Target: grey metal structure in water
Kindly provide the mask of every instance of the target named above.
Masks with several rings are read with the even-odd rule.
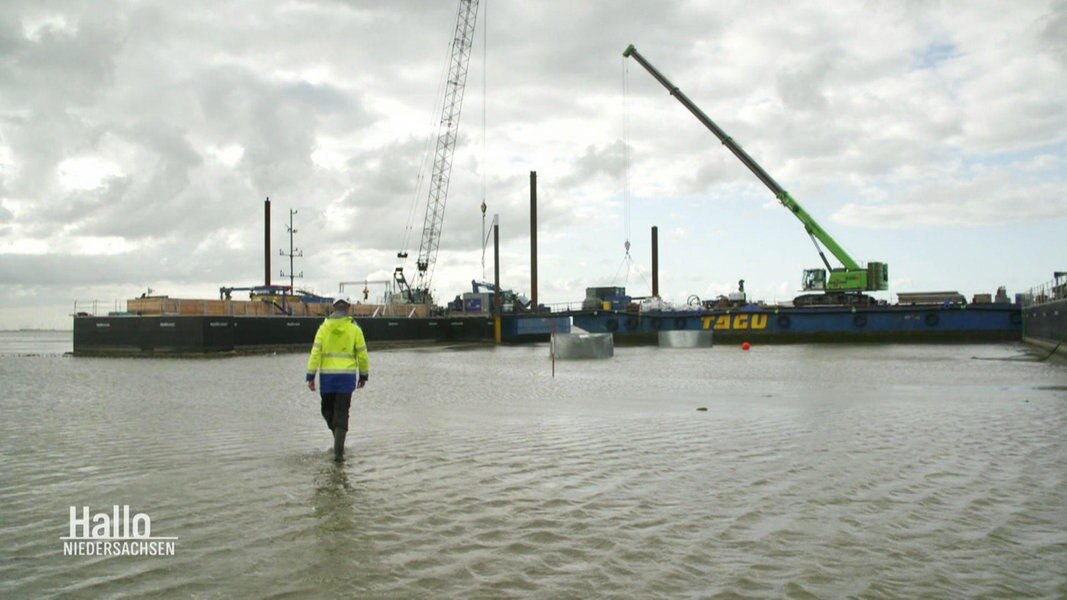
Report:
[[[612,333],[557,333],[552,336],[552,341],[554,356],[559,359],[599,359],[612,358],[614,354],[614,345]]]
[[[712,330],[673,330],[671,331],[660,331],[658,334],[658,346],[665,348],[702,348],[711,347],[713,342]]]

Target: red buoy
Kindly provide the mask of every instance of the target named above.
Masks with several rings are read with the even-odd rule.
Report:
[[[744,342],[741,346],[742,350],[747,351],[750,349],[750,345],[748,342]]]

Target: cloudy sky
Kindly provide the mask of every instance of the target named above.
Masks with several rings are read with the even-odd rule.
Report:
[[[580,302],[588,285],[625,285],[636,296],[650,293],[650,226],[660,229],[661,294],[674,302],[726,294],[743,278],[750,296],[768,301],[792,299],[799,289],[801,270],[821,263],[801,225],[726,149],[636,63],[620,56],[630,42],[743,146],[857,259],[888,262],[891,292],[957,290],[965,294],[1024,291],[1067,266],[1067,1],[845,2],[482,0],[433,288],[444,301],[469,288],[471,279],[492,278],[491,247],[483,264],[481,202],[501,220],[503,285],[529,292],[529,172],[538,173],[541,302]],[[218,297],[218,287],[263,283],[263,199],[272,198],[272,278],[279,283],[289,210],[295,210],[298,286],[333,295],[342,281],[390,279],[401,249],[411,253],[406,272],[414,272],[426,199],[427,143],[432,137],[457,9],[456,0],[166,2],[152,1],[14,1],[0,3],[0,328],[68,328],[75,303],[111,310],[150,288],[173,297]]]

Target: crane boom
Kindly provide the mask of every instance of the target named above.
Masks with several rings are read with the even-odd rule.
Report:
[[[460,0],[454,35],[451,46],[451,55],[445,87],[430,183],[422,236],[416,266],[418,271],[416,280],[407,293],[411,301],[426,302],[430,300],[430,285],[438,253],[454,152],[456,144],[467,73],[473,40],[479,0]],[[397,282],[403,279],[402,271],[398,269]],[[402,289],[408,287],[404,281]]]
[[[831,273],[828,289],[846,291],[873,290],[885,290],[888,286],[888,271],[885,264],[872,262],[865,268],[837,243],[799,203],[783,188],[738,144],[683,93],[642,56],[633,45],[629,45],[623,53],[623,57],[631,57],[643,67],[704,125],[751,171],[772,191],[779,202],[793,213],[804,226],[806,231],[816,241],[816,247],[824,263]],[[830,265],[818,244],[820,242],[843,264],[843,269],[834,269]],[[809,269],[805,274],[805,289],[823,289],[818,281],[809,278]]]

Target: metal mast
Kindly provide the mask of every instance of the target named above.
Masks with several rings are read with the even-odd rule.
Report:
[[[454,151],[459,127],[464,90],[467,76],[479,0],[461,0],[452,43],[449,70],[445,85],[442,113],[439,127],[421,243],[416,263],[418,273],[410,300],[415,301],[430,301],[429,291],[438,252]]]
[[[293,216],[299,211],[290,209],[289,213],[289,223],[287,226],[290,244],[288,254],[282,248],[279,251],[280,256],[289,257],[290,267],[288,276],[283,270],[279,272],[282,278],[288,277],[290,279],[289,294],[295,293],[294,278],[303,278],[303,272],[296,274],[294,268],[294,258],[303,256],[302,251],[294,246],[294,234],[298,232],[293,226]]]

